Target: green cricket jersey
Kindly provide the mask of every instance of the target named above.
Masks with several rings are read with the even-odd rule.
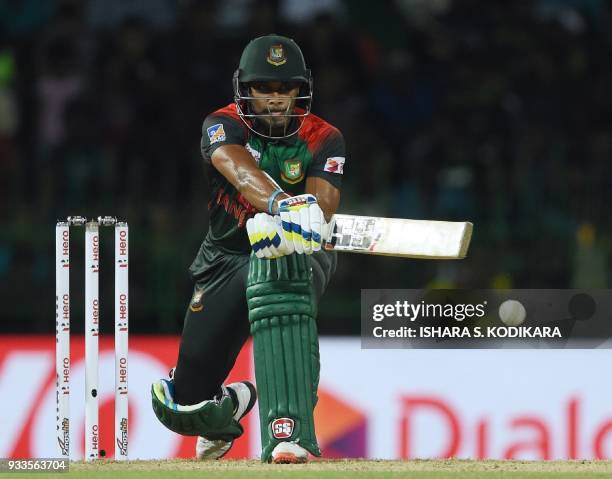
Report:
[[[289,195],[298,195],[304,192],[306,178],[310,176],[321,177],[340,189],[345,157],[344,139],[338,129],[311,113],[305,118],[303,126],[297,134],[282,140],[267,140],[251,132],[242,121],[238,115],[235,104],[231,104],[212,113],[205,119],[202,129],[201,151],[204,159],[211,188],[211,194],[209,203],[210,225],[207,240],[226,253],[249,253],[251,249],[245,227],[247,220],[258,212],[214,167],[211,162],[211,156],[218,146],[233,144],[243,145],[250,152],[260,169],[266,171]]]

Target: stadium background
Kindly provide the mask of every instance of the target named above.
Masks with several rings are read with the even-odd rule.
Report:
[[[462,0],[405,0],[370,2],[360,0],[274,1],[0,0],[0,385],[27,394],[7,377],[12,354],[43,352],[53,346],[54,222],[68,215],[114,215],[129,220],[131,240],[131,332],[135,335],[178,334],[191,289],[186,270],[206,231],[206,185],[199,153],[200,126],[206,113],[231,101],[231,77],[243,47],[253,36],[273,32],[293,37],[302,47],[315,79],[314,112],[338,126],[346,136],[347,154],[341,209],[344,213],[473,221],[476,226],[470,257],[462,262],[420,262],[344,255],[320,310],[319,327],[323,335],[358,335],[360,288],[478,287],[557,288],[607,288],[610,277],[610,223],[612,136],[612,5],[604,0],[534,0],[517,2]],[[588,404],[585,457],[596,457],[594,443],[607,440],[611,412],[603,403],[610,387],[595,381],[594,357],[584,352],[562,366],[566,382],[561,393],[541,392],[562,411],[576,394]],[[485,392],[518,380],[518,389],[506,389],[521,411],[534,408],[545,415],[547,407],[521,401],[545,371],[559,371],[561,358],[542,352],[529,358],[539,365],[526,376],[507,368],[500,378],[488,374]],[[111,290],[111,238],[102,237],[102,334],[112,332]],[[494,409],[490,400],[470,401],[467,387],[453,392],[440,383],[440,395],[448,399],[466,393],[463,413],[475,415]],[[457,378],[477,375],[467,367],[478,357],[492,366],[507,359],[498,352],[482,356],[454,355]],[[82,332],[82,285],[73,279],[73,333]],[[396,353],[399,366],[427,358],[432,370],[445,371],[442,356]],[[405,377],[405,387],[436,391],[405,367],[400,367],[394,377]],[[74,271],[82,266],[82,242],[73,234]],[[565,458],[573,453],[569,443],[550,454]],[[45,335],[48,341],[28,343],[32,333]],[[2,453],[27,450],[12,442]],[[380,353],[369,352],[368,361],[378,361]],[[512,422],[512,412],[495,420]],[[29,377],[17,376],[32,387]]]

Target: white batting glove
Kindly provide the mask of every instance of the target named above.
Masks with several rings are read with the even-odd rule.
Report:
[[[249,239],[252,249],[256,256],[261,259],[266,258],[271,259],[280,257],[292,253],[293,251],[292,245],[288,245],[282,234],[281,220],[279,216],[272,216],[265,213],[257,213],[254,217],[247,220],[246,226]]]
[[[314,195],[309,194],[303,194],[278,201],[278,209],[282,223],[283,236],[288,245],[292,244],[295,251],[299,254],[310,254],[321,249],[322,235],[322,228],[325,222],[323,213]]]

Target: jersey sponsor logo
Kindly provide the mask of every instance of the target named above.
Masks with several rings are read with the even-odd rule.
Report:
[[[222,187],[217,192],[215,201],[211,200],[208,205],[208,209],[212,209],[215,204],[222,206],[227,214],[233,217],[237,220],[237,226],[240,228],[244,228],[248,219],[252,217],[257,213],[257,209],[250,204],[239,192],[236,197],[232,198]]]
[[[300,182],[304,177],[304,172],[302,166],[302,161],[299,159],[292,159],[290,160],[285,160],[281,169],[281,177],[283,181],[290,184],[294,184]]]
[[[245,146],[245,147],[253,157],[255,160],[257,164],[259,164],[261,157],[261,153],[254,149],[251,145],[247,143]]]
[[[290,418],[278,418],[273,421],[271,425],[273,436],[277,439],[286,439],[291,437],[294,429],[294,420]]]
[[[218,123],[207,128],[207,132],[209,139],[211,145],[226,140],[226,136],[224,130],[223,124]]]
[[[326,161],[324,168],[325,172],[337,173],[338,174],[343,174],[343,169],[345,161],[345,157],[329,157]]]
[[[267,58],[267,62],[275,66],[279,66],[285,64],[287,61],[282,43],[277,45],[272,45],[269,49]]]

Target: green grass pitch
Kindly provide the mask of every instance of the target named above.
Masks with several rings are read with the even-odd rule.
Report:
[[[612,461],[497,461],[493,460],[479,461],[450,459],[446,460],[377,461],[367,460],[319,460],[303,465],[277,465],[263,464],[258,461],[244,461],[224,460],[212,462],[200,462],[193,460],[139,461],[119,462],[104,460],[91,463],[76,462],[70,463],[70,472],[61,474],[19,473],[15,478],[61,479],[73,478],[94,479],[98,478],[119,479],[177,479],[181,478],[192,479],[258,479],[269,478],[310,479],[335,479],[339,478],[368,479],[406,478],[411,479],[487,479],[491,478],[526,479],[547,479],[552,478],[575,479],[612,477]]]

